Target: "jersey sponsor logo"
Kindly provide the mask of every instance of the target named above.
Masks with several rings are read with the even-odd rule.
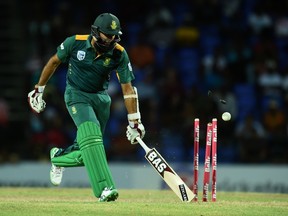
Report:
[[[77,59],[80,61],[82,61],[85,57],[86,54],[85,51],[78,50],[77,55]]]
[[[108,66],[110,63],[111,59],[109,58],[105,58],[104,63],[103,61],[103,66]]]

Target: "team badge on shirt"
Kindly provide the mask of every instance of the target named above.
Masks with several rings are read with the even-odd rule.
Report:
[[[103,63],[104,66],[108,66],[110,63],[111,59],[109,58],[105,58],[104,62]]]
[[[72,114],[77,114],[77,110],[75,106],[72,106],[71,111],[72,109]]]
[[[86,53],[84,51],[78,50],[77,54],[77,58],[80,62],[81,61],[85,58]]]

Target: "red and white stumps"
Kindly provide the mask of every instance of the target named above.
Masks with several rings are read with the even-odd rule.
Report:
[[[206,202],[207,200],[208,202],[209,183],[210,175],[210,170],[211,152],[212,134],[212,124],[210,123],[207,124],[206,141],[205,157],[204,166],[204,170],[203,187],[203,196],[202,201]]]
[[[197,201],[198,199],[198,184],[199,166],[199,148],[200,132],[199,123],[200,123],[198,118],[197,117],[194,121],[194,155],[193,174],[193,192],[196,196],[195,195],[194,201]]]
[[[211,191],[212,197],[211,199],[214,203],[216,200],[216,196],[217,162],[217,119],[213,117],[212,122],[207,123],[206,135],[205,156],[204,166],[203,187],[203,194],[202,201],[207,203],[208,199],[210,179],[210,164],[212,167],[212,172]],[[194,149],[193,172],[193,191],[196,196],[193,201],[198,201],[198,190],[199,162],[200,154],[199,156],[200,133],[200,121],[197,117],[194,121]]]
[[[212,120],[212,183],[211,187],[212,193],[212,201],[215,202],[216,200],[216,188],[217,170],[217,119],[215,118],[213,119]]]

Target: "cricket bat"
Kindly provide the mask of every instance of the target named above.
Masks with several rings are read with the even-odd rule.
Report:
[[[195,197],[196,196],[183,181],[176,173],[168,164],[163,158],[158,151],[154,148],[150,148],[144,143],[140,137],[136,138],[138,142],[146,152],[145,157],[146,159],[151,165],[158,173],[167,184],[174,192],[183,202],[191,202]]]

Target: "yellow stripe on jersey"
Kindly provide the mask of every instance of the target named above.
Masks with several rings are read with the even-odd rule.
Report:
[[[115,49],[117,49],[121,51],[121,53],[124,49],[125,48],[120,45],[120,44],[116,43]]]
[[[88,35],[76,35],[75,40],[88,40],[86,39],[90,36]]]

